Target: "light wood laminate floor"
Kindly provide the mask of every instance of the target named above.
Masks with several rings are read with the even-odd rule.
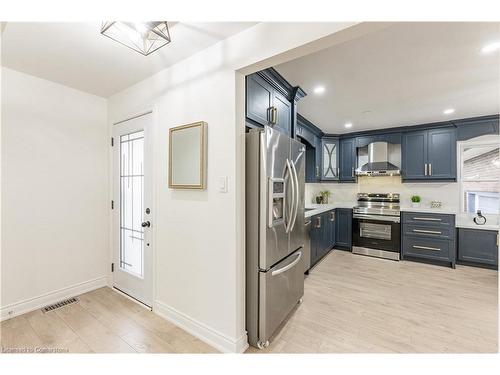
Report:
[[[295,311],[268,348],[262,351],[250,347],[249,353],[324,353],[359,352],[442,353],[497,352],[498,276],[497,271],[461,266],[454,269],[406,261],[396,262],[361,256],[341,251],[332,251],[306,278],[304,301]],[[2,322],[0,332],[2,348],[51,348],[80,353],[90,352],[107,353],[114,352],[209,353],[215,350],[181,329],[108,288],[104,288],[79,296],[80,302],[45,314],[39,310]]]
[[[312,271],[306,281],[303,301],[268,348],[261,351],[250,347],[249,352],[294,353],[332,353],[349,352],[378,353],[382,352],[413,353],[461,353],[480,352],[489,353],[498,351],[498,271],[456,265],[456,269],[405,261],[398,262],[357,255],[347,252],[334,250]]]
[[[213,353],[217,351],[191,335],[129,299],[106,287],[79,296],[79,302],[45,313],[38,310],[1,322],[0,337],[3,353],[13,348],[33,350],[42,350],[78,353],[134,353],[138,352],[157,353]]]

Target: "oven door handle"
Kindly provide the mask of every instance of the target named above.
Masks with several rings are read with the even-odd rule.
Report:
[[[384,221],[389,222],[400,223],[400,217],[394,216],[373,215],[359,214],[353,214],[353,219],[365,219],[379,221]]]

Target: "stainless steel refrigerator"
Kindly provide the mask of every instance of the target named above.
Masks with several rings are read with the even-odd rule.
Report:
[[[305,148],[301,143],[270,127],[266,127],[262,130],[253,130],[246,134],[246,326],[250,345],[261,348],[266,347],[272,337],[294,308],[301,300],[304,290],[304,254],[305,232],[304,228]]]

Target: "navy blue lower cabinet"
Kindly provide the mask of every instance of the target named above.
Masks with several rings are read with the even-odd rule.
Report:
[[[310,239],[310,267],[314,266],[321,257],[320,255],[320,251],[322,239],[322,222],[321,215],[316,215],[311,218]]]
[[[344,250],[352,251],[352,209],[342,208],[337,208],[335,211],[335,247]]]
[[[448,263],[455,269],[456,253],[455,216],[451,215],[430,213],[402,212],[402,228],[401,255],[404,260],[421,260],[437,264]]]
[[[336,242],[336,237],[335,239],[336,233],[336,224],[335,217],[336,215],[334,210],[328,212],[328,216],[329,230],[329,248],[331,249],[335,246]]]
[[[335,215],[334,210],[315,215],[311,219],[310,239],[311,243],[311,268],[331,250],[335,244]]]
[[[469,265],[486,266],[498,268],[498,244],[499,235],[497,231],[483,230],[478,229],[458,228],[458,259],[459,263]]]

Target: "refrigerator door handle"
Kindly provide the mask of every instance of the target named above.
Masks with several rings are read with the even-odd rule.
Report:
[[[295,162],[292,161],[292,163],[296,163],[294,164],[298,163],[298,162],[305,152],[305,147],[301,147],[299,151],[300,151],[296,158]]]
[[[296,255],[297,257],[293,262],[277,270],[272,271],[271,275],[274,276],[278,275],[285,272],[290,269],[294,267],[300,260],[302,256],[302,251],[298,251],[297,255]]]
[[[295,163],[291,162],[291,166],[293,171],[293,182],[295,185],[295,189],[297,190],[297,194],[295,194],[294,199],[295,197],[294,207],[295,207],[291,225],[290,227],[290,231],[292,231],[294,227],[296,220],[298,212],[299,200],[299,190],[298,175],[296,170]]]
[[[290,161],[286,158],[286,169],[288,172],[291,183],[292,190],[291,195],[292,193],[291,201],[293,202],[295,199],[295,185],[293,179],[293,173],[290,165]],[[294,206],[290,207],[289,213],[285,210],[286,214],[285,231],[287,233],[289,233],[291,229],[291,225],[293,212],[293,207]],[[285,199],[287,208],[290,206],[288,200],[288,196],[285,191]]]

